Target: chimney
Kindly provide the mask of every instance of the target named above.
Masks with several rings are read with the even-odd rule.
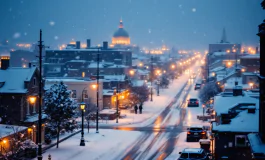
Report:
[[[90,48],[91,46],[91,40],[89,39],[87,39],[87,47],[85,48]]]
[[[106,50],[108,49],[108,43],[109,42],[105,41],[103,43],[103,49]]]
[[[9,57],[2,57],[1,60],[1,70],[5,70],[9,68],[10,61]]]
[[[32,67],[32,63],[30,62],[29,61],[28,67],[31,68]]]
[[[233,96],[243,96],[243,91],[242,86],[235,86],[233,89]]]
[[[248,109],[248,113],[255,113],[256,108],[254,107],[256,106],[249,106]]]
[[[76,49],[80,49],[80,41],[76,41]]]

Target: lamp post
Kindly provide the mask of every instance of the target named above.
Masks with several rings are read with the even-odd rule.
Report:
[[[99,121],[98,123],[99,119],[98,120],[99,112],[99,50],[100,50],[98,47],[97,58],[97,105],[96,120],[96,133],[99,133],[98,129],[98,125]]]
[[[157,96],[159,96],[159,92],[160,80],[157,80]]]
[[[119,113],[118,113],[119,99],[119,94],[117,93],[119,93],[118,89],[118,85],[117,83],[117,88],[115,89],[114,94],[116,97],[116,123],[118,123]]]
[[[151,94],[150,92],[151,96],[151,100],[149,101],[153,101],[153,96],[152,98],[153,91],[152,87],[153,77],[153,56],[151,56]]]
[[[83,102],[80,103],[80,107],[82,114],[82,126],[81,135],[80,146],[85,146],[84,135],[84,115],[85,103]],[[83,95],[82,96],[83,98]]]
[[[204,116],[205,108],[205,104],[202,104],[203,112],[203,122],[204,120]]]
[[[42,121],[42,57],[43,59],[42,52],[42,48],[44,47],[42,43],[43,43],[42,38],[42,30],[40,30],[40,35],[39,46],[38,44],[39,48],[39,57],[38,55],[39,59],[39,108],[37,109],[39,109],[38,113],[39,111],[38,118],[38,157],[37,155],[38,159],[38,160],[42,160],[42,144],[41,139],[42,135],[41,137]]]

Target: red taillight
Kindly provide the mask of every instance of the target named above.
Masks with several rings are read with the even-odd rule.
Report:
[[[200,102],[196,101],[196,105],[197,104]]]
[[[204,132],[203,130],[202,134],[206,134],[205,130]]]
[[[190,134],[190,131],[188,131],[187,134]]]

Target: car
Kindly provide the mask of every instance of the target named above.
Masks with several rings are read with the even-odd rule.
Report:
[[[202,139],[207,139],[207,132],[204,128],[203,126],[199,125],[195,126],[190,126],[187,131],[187,137],[186,141],[189,142],[193,139],[197,140]]]
[[[188,160],[192,159],[203,160],[209,160],[210,158],[209,159],[210,154],[207,153],[203,150],[205,149],[199,148],[187,148],[185,149],[181,152],[179,152],[180,156],[178,159],[179,160]]]
[[[193,107],[191,106],[198,107],[199,107],[199,100],[195,98],[190,98],[188,101],[188,107]]]
[[[201,84],[196,83],[195,86],[194,90],[195,89],[196,90],[201,88]]]

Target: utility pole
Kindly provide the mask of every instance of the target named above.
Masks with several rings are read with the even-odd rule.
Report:
[[[152,98],[153,90],[153,85],[152,87],[153,79],[153,56],[151,56],[151,101],[153,101],[153,96]]]
[[[39,48],[39,71],[40,69],[39,74],[39,106],[38,123],[38,157],[37,155],[38,159],[38,160],[42,160],[42,144],[41,139],[42,135],[41,137],[42,123],[42,82],[43,84],[42,79],[42,56],[43,58],[42,53],[42,49],[44,46],[43,47],[42,34],[42,30],[40,30],[40,35],[39,46],[38,44]]]
[[[99,49],[98,47],[97,58],[97,105],[96,120],[96,133],[99,133],[98,129],[98,125],[99,121],[98,123],[99,119],[98,120],[99,112]]]
[[[116,96],[116,123],[118,123],[119,114],[118,110],[119,102],[119,82],[117,82]]]

